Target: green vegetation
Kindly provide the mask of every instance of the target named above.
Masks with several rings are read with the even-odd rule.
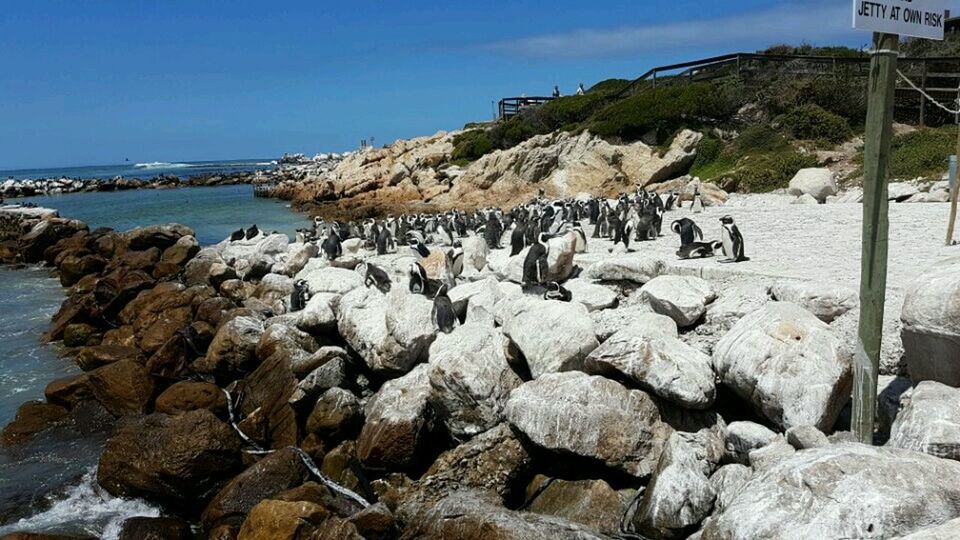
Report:
[[[699,145],[697,158],[689,173],[707,181],[722,182],[726,189],[736,189],[747,192],[764,192],[785,187],[800,168],[814,167],[818,163],[814,156],[802,153],[793,147],[786,136],[766,124],[758,124],[744,130],[734,142],[724,145],[722,141],[709,136],[705,137]]]
[[[796,46],[785,44],[777,44],[759,52],[764,54],[779,55],[821,56],[854,57],[862,57],[867,55],[863,51],[843,46],[836,46],[818,47],[808,44],[803,44]]]
[[[830,112],[815,104],[807,104],[795,108],[777,119],[777,123],[781,125],[796,139],[815,141],[832,145],[839,144],[849,139],[853,134],[846,119]]]
[[[451,156],[454,161],[462,163],[473,161],[493,150],[493,146],[485,130],[479,129],[473,129],[462,133],[456,136],[453,141],[454,149]]]
[[[786,187],[792,178],[800,169],[817,166],[817,159],[812,155],[802,153],[795,149],[788,149],[765,153],[754,156],[746,156],[739,161],[737,167],[728,177],[731,183],[737,190],[750,193],[766,192]]]
[[[892,178],[905,179],[910,179],[921,177],[938,179],[947,169],[947,160],[949,155],[955,153],[957,137],[957,126],[945,126],[941,128],[931,128],[923,129],[896,137],[893,142],[890,163],[890,174]]]

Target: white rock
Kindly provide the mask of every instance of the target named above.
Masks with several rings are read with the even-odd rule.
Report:
[[[722,289],[718,298],[708,306],[705,318],[705,323],[710,326],[722,331],[731,328],[738,321],[746,315],[762,308],[770,299],[769,286],[753,283],[739,284]]]
[[[564,283],[564,287],[571,292],[574,301],[582,304],[591,312],[610,308],[616,305],[618,297],[617,293],[609,288],[583,279],[575,279]]]
[[[464,252],[464,265],[465,269],[470,267],[477,271],[482,271],[486,266],[490,250],[483,237],[479,236],[470,236],[461,240],[461,244]]]
[[[706,311],[706,306],[717,297],[710,284],[704,280],[690,276],[663,275],[655,278],[644,285],[640,290],[641,295],[650,303],[655,312],[671,317],[679,327],[688,327],[700,320]]]
[[[848,288],[825,283],[809,282],[790,280],[779,280],[772,285],[771,292],[775,300],[795,303],[808,310],[824,322],[829,323],[845,313],[859,306],[859,297],[858,292]]]
[[[714,380],[715,376],[708,356],[674,337],[654,336],[638,337],[628,330],[614,335],[592,352],[585,361],[584,370],[590,373],[612,376],[616,378],[624,377],[645,390],[688,409],[706,409],[713,404],[716,392]]]
[[[769,420],[784,429],[797,425],[812,425],[823,431],[830,429],[850,395],[852,380],[851,360],[840,353],[840,344],[830,327],[796,304],[781,302],[770,302],[763,308],[741,319],[716,345],[713,358],[715,369],[721,381]]]
[[[793,540],[820,538],[894,538],[934,523],[941,523],[960,516],[960,464],[904,450],[847,443],[798,452],[762,474],[756,474],[739,490],[739,494],[723,508],[705,521],[702,536],[703,540],[774,538]]]
[[[339,296],[329,293],[323,293],[312,296],[308,301],[304,309],[296,313],[297,317],[296,324],[298,328],[315,336],[323,335],[328,336],[332,336],[336,332],[337,318],[330,304]]]
[[[892,201],[904,201],[919,193],[919,188],[913,184],[902,182],[894,182],[888,184],[888,198]]]
[[[938,525],[921,529],[911,534],[905,536],[899,537],[899,540],[954,540],[960,537],[960,517]]]
[[[313,265],[313,261],[320,259],[313,259],[304,269],[295,276],[296,280],[306,280],[310,294],[329,293],[343,295],[357,288],[363,287],[363,279],[359,274],[351,270],[329,266],[325,266],[318,269]]]
[[[339,332],[343,338],[374,372],[386,375],[394,375],[406,373],[415,365],[424,359],[426,349],[429,345],[429,332],[435,332],[432,324],[421,329],[413,328],[405,324],[399,325],[394,324],[394,330],[415,346],[409,349],[403,345],[392,335],[387,323],[388,302],[386,296],[374,289],[358,288],[343,296],[337,305],[336,310]],[[422,314],[419,309],[407,310],[423,325]]]
[[[821,203],[811,195],[806,193],[799,196],[793,201],[793,204],[816,205]]]
[[[748,466],[737,463],[725,465],[716,470],[710,478],[710,482],[716,495],[714,506],[714,513],[722,512],[727,506],[731,500],[737,496],[744,485],[750,480],[753,472]]]
[[[921,452],[947,459],[960,460],[960,389],[950,387],[934,381],[923,381],[918,384],[909,395],[905,395],[901,403],[902,407],[892,426],[888,445]]]
[[[665,272],[665,265],[662,260],[638,255],[623,255],[604,259],[593,264],[584,270],[584,277],[595,280],[604,281],[629,281],[641,284],[646,283]]]
[[[581,369],[585,358],[599,345],[588,311],[582,304],[524,298],[516,299],[508,298],[498,303],[496,307],[505,333],[525,356],[531,375],[535,378],[547,373]]]
[[[638,390],[629,390],[611,380],[578,372],[548,374],[520,386],[511,393],[505,411],[508,421],[534,444],[547,449],[597,460],[615,469],[637,477],[647,477],[653,470],[672,429],[661,421],[656,405],[648,395]]]
[[[365,406],[365,422],[357,441],[357,456],[365,465],[373,467],[388,467],[394,470],[410,467],[423,456],[430,429],[429,419],[431,415],[432,388],[429,379],[431,368],[428,364],[421,364],[404,376],[386,382]]]
[[[433,367],[430,378],[437,404],[436,408],[451,434],[458,439],[469,438],[495,426],[503,420],[503,410],[510,392],[523,382],[511,369],[506,354],[509,342],[499,330],[479,323],[467,323],[450,334],[440,334],[430,347],[429,360]]]
[[[750,421],[737,421],[728,424],[725,443],[728,460],[739,463],[745,464],[749,462],[749,455],[751,451],[770,445],[777,440],[778,435],[765,426]]]
[[[901,317],[904,355],[912,379],[916,382],[924,380],[935,380],[954,387],[960,386],[960,257],[954,257],[938,264],[933,268],[921,274],[906,290]]]
[[[836,195],[838,190],[834,175],[829,169],[823,168],[808,168],[799,170],[790,182],[788,191],[790,195],[798,196],[809,195],[817,202],[824,202],[828,196]]]

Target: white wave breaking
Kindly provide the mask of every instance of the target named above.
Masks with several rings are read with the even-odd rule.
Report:
[[[106,492],[96,484],[96,467],[92,467],[82,478],[79,484],[68,491],[65,498],[56,501],[49,509],[7,525],[0,527],[0,535],[16,532],[51,532],[62,531],[66,527],[82,530],[104,540],[118,540],[123,521],[136,516],[157,517],[161,514],[158,509],[141,500],[114,497]]]
[[[187,163],[156,162],[150,162],[146,163],[137,163],[133,165],[134,168],[141,169],[157,169],[180,168],[184,168],[191,167],[191,165]]]

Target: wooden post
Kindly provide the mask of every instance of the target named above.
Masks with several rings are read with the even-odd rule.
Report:
[[[893,108],[897,73],[898,35],[875,33],[873,40],[874,51],[870,64],[864,158],[864,181],[860,299],[860,315],[858,331],[858,344],[855,354],[852,423],[854,433],[862,443],[871,444],[873,440],[880,353],[882,337],[887,271],[888,236],[888,165],[892,135]]]

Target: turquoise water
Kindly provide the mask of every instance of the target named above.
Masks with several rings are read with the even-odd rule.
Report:
[[[138,163],[126,162],[121,164],[109,165],[32,169],[0,170],[0,180],[11,178],[19,180],[29,180],[55,178],[111,179],[117,176],[132,178],[148,178],[160,175],[192,176],[205,174],[251,172],[257,170],[272,169],[277,162],[267,159],[240,160],[185,162],[152,162]]]
[[[257,224],[260,229],[268,232],[276,230],[293,237],[297,228],[308,227],[309,221],[303,215],[290,211],[286,203],[272,199],[256,198],[251,185],[234,185],[234,186],[169,189],[151,189],[104,193],[99,192],[31,197],[17,200],[18,203],[30,203],[59,210],[61,216],[82,220],[92,228],[109,227],[118,230],[128,230],[138,226],[169,223],[181,223],[193,228],[201,244],[213,244],[225,239],[238,228]]]
[[[99,437],[87,438],[67,434],[43,436],[25,447],[10,449],[0,448],[0,535],[23,530],[42,532],[81,533],[114,539],[123,520],[134,515],[157,515],[158,510],[138,501],[113,498],[99,490],[94,481],[95,465],[104,441]],[[201,244],[218,243],[236,229],[255,223],[263,230],[291,234],[310,223],[304,216],[294,213],[283,202],[253,197],[252,186],[242,186],[74,194],[24,199],[38,205],[57,209],[63,217],[81,219],[93,228],[101,226],[124,230],[140,225],[177,222],[193,227]],[[0,268],[0,427],[9,422],[23,401],[43,398],[43,389],[49,381],[78,371],[71,361],[60,358],[58,346],[40,344],[39,339],[65,296],[49,269],[34,267],[16,269]]]

